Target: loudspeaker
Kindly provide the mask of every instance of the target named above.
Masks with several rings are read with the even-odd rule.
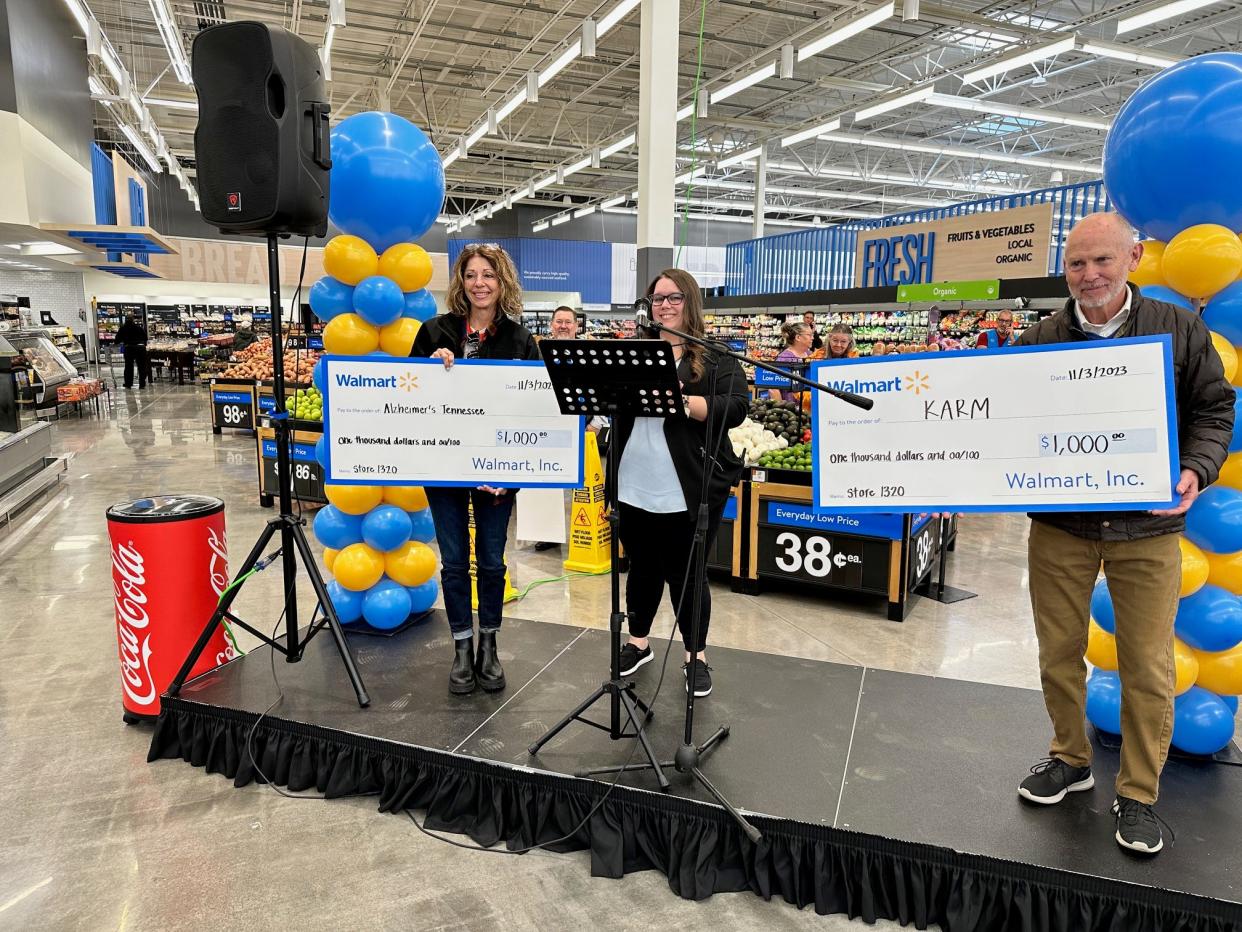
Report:
[[[329,107],[321,62],[315,49],[304,40],[279,27],[257,22],[243,21],[212,26],[200,32],[193,42],[192,69],[199,105],[195,144],[200,211],[206,221],[226,233],[323,236],[327,229],[330,160]]]

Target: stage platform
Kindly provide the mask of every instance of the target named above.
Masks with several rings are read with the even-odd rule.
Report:
[[[1148,930],[1226,930],[1242,925],[1242,766],[1172,758],[1165,769],[1159,811],[1176,832],[1176,841],[1154,860],[1129,856],[1112,841],[1112,787],[1117,751],[1097,747],[1095,789],[1045,809],[1020,803],[1015,786],[1046,745],[1048,724],[1039,692],[714,647],[710,649],[716,692],[696,704],[696,736],[701,742],[721,723],[732,733],[703,763],[706,774],[765,834],[755,847],[694,781],[670,769],[671,793],[662,795],[650,774],[628,774],[593,816],[560,849],[590,848],[593,874],[615,877],[634,870],[659,869],[677,894],[691,899],[745,889],[828,913],[958,929]],[[499,641],[509,688],[500,694],[449,695],[445,681],[452,651],[446,621],[436,615],[391,639],[350,636],[373,706],[359,709],[329,637],[315,638],[301,664],[275,663],[284,701],[255,728],[256,719],[279,695],[265,647],[187,684],[179,698],[167,699],[153,739],[150,759],[179,758],[245,784],[256,778],[247,743],[264,774],[295,791],[316,789],[330,796],[376,794],[381,812],[426,811],[428,827],[468,834],[479,843],[520,847],[569,834],[598,802],[608,784],[571,776],[584,768],[627,762],[633,743],[575,722],[532,759],[525,749],[607,677],[607,632],[508,618]],[[675,645],[648,733],[659,755],[669,760],[681,740],[684,694],[680,645]],[[665,644],[653,640],[658,658],[634,675],[640,698],[652,699]],[[606,703],[600,702],[592,718],[606,723]]]

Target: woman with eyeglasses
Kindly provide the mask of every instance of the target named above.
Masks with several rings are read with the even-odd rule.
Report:
[[[496,635],[501,626],[506,572],[504,553],[515,490],[482,485],[476,488],[426,487],[441,555],[441,585],[455,648],[448,689],[455,695],[470,694],[480,685],[487,692],[505,689],[505,675],[497,654]],[[441,359],[448,370],[457,359],[540,359],[535,337],[519,322],[522,311],[521,289],[512,259],[502,248],[492,243],[467,245],[454,264],[446,300],[448,312],[422,323],[409,355]],[[468,507],[472,504],[474,513],[479,627],[478,652],[474,649]]]
[[[630,562],[626,591],[630,638],[621,653],[621,675],[629,675],[654,658],[648,637],[666,585],[685,647],[684,671],[687,687],[697,696],[707,696],[713,689],[705,649],[710,613],[710,594],[704,581],[698,639],[692,642],[693,582],[689,565],[696,519],[702,495],[704,448],[708,455],[706,548],[712,548],[727,498],[742,469],[727,432],[745,419],[749,399],[745,377],[740,365],[730,356],[717,356],[669,332],[660,335],[671,344],[685,401],[685,415],[662,418],[616,417],[613,442],[619,444],[617,488],[621,539]],[[702,338],[706,332],[700,288],[691,274],[675,268],[662,272],[646,291],[654,322]]]
[[[813,328],[805,322],[788,322],[783,325],[781,332],[787,346],[775,358],[774,363],[794,363],[797,367],[794,371],[801,376],[804,370],[801,365],[813,351],[813,339],[815,335]],[[791,390],[771,389],[768,398],[775,400],[796,401],[796,393]]]

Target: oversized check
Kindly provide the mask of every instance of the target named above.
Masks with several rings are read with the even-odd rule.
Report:
[[[812,367],[811,380],[874,398],[874,408],[864,412],[817,391],[814,400],[813,492],[817,508],[838,511],[1028,511],[1133,510],[1169,507],[1179,473],[1170,336],[1160,336],[1015,348],[989,352],[973,351],[823,362]]]
[[[439,359],[326,356],[325,360],[324,429],[326,481],[334,483],[444,486],[577,487],[582,484],[583,452],[583,418],[562,415],[542,361],[460,360],[447,371]]]

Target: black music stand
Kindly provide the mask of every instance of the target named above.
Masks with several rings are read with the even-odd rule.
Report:
[[[666,340],[543,340],[539,347],[562,412],[569,415],[614,417],[618,415],[665,417],[683,413],[684,409],[672,346]],[[575,720],[607,732],[612,740],[636,736],[650,765],[663,791],[671,786],[643,728],[653,715],[650,708],[635,695],[633,682],[623,680],[619,671],[622,627],[626,617],[621,609],[618,549],[620,520],[615,495],[618,472],[617,443],[612,442],[607,450],[606,501],[609,516],[611,561],[610,660],[609,678],[552,728],[527,749],[535,756],[544,744]],[[610,698],[610,721],[608,727],[581,716],[605,695]],[[621,720],[622,707],[635,731],[625,732]]]

